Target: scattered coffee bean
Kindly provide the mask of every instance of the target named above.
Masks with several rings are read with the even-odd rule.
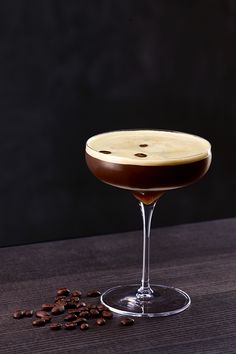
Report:
[[[33,310],[25,310],[24,316],[27,317],[32,317],[34,312]]]
[[[93,291],[89,291],[87,294],[87,297],[99,297],[101,294],[101,292],[97,290],[91,290]]]
[[[102,304],[99,304],[98,303],[97,308],[100,312],[108,310],[108,308],[106,306]]]
[[[88,306],[84,306],[77,309],[81,312],[85,311],[89,311],[89,310]]]
[[[113,317],[113,313],[112,312],[108,310],[104,310],[103,312],[102,310],[102,317],[107,319],[111,319]]]
[[[64,306],[64,308],[67,304],[67,300],[59,300],[54,303],[54,307],[57,306]]]
[[[54,304],[42,304],[41,307],[42,310],[45,311],[51,311],[54,306]]]
[[[84,311],[80,312],[80,316],[79,314],[80,317],[88,318],[89,316],[89,311]]]
[[[70,294],[70,290],[69,289],[64,287],[65,288],[59,288],[57,291],[57,296],[68,296]]]
[[[63,326],[59,323],[55,322],[55,323],[50,324],[50,329],[56,331],[61,329],[62,327]]]
[[[57,305],[64,305],[65,306],[67,302],[67,301],[66,297],[57,297],[59,298],[55,298],[54,305],[56,304]]]
[[[78,303],[77,303],[76,307],[78,308],[85,307],[88,305],[84,302],[80,302]]]
[[[82,323],[80,326],[81,331],[82,330],[86,330],[89,329],[89,324],[87,323]]]
[[[76,290],[72,292],[71,295],[73,297],[81,297],[82,296],[82,292],[80,290]]]
[[[51,316],[46,316],[42,317],[43,321],[44,319],[46,323],[47,323],[51,321]]]
[[[75,297],[72,296],[69,300],[70,302],[77,303],[80,301],[80,297],[74,296]]]
[[[72,330],[76,328],[77,327],[77,323],[71,322],[66,323],[64,324],[64,328],[67,330]]]
[[[67,313],[70,314],[72,314],[79,315],[81,311],[78,309],[68,309]]]
[[[125,317],[126,318],[122,318],[120,321],[121,325],[126,326],[130,326],[134,324],[134,320],[133,318]]]
[[[40,310],[39,310],[35,312],[35,316],[39,318],[42,318],[49,315],[46,311]]]
[[[91,316],[94,317],[98,317],[100,313],[97,309],[92,309],[89,311]]]
[[[25,311],[21,310],[18,310],[13,313],[13,318],[17,319],[21,319],[24,318],[25,314]]]
[[[143,147],[147,147],[149,145],[147,144],[141,144],[138,146]]]
[[[66,303],[64,306],[66,309],[75,309],[76,307],[76,303],[69,301],[67,302]]]
[[[67,297],[65,296],[56,296],[54,302],[62,301],[66,300],[64,301],[67,301]]]
[[[101,326],[106,324],[106,320],[103,318],[101,317],[97,319],[96,322],[97,325]]]
[[[143,153],[138,153],[134,154],[135,156],[143,158],[148,156],[147,155]]]
[[[83,323],[87,323],[87,319],[85,318],[80,317],[78,318],[74,321],[77,325],[81,325]]]
[[[40,327],[45,326],[46,322],[43,318],[39,318],[41,319],[34,320],[32,323],[33,327],[34,326]]]
[[[60,304],[58,304],[54,306],[51,311],[51,314],[55,315],[59,315],[64,313],[65,311],[65,306]]]
[[[97,309],[97,305],[95,304],[88,304],[88,306],[87,306],[89,310],[92,309]]]
[[[77,319],[77,315],[73,314],[68,314],[68,315],[64,317],[64,321],[69,322],[71,322]]]
[[[69,330],[75,329],[78,325],[81,330],[87,330],[89,327],[89,322],[92,322],[95,317],[96,321],[96,325],[101,326],[105,324],[107,319],[111,319],[113,317],[113,313],[108,308],[98,301],[98,304],[94,299],[94,303],[88,303],[81,301],[82,292],[79,290],[75,290],[72,292],[67,288],[57,289],[57,295],[54,300],[54,303],[43,303],[40,310],[35,311],[36,319],[32,323],[33,326],[40,327],[44,326],[53,319],[50,315],[61,315],[65,313],[64,317],[59,320],[64,321],[64,325],[60,322],[54,322],[50,324],[50,330],[58,330],[62,328]],[[17,319],[27,317],[32,317],[34,313],[34,310],[18,310],[13,313],[13,317]],[[87,297],[100,297],[101,293],[97,290],[92,290],[87,293]],[[120,323],[125,326],[133,324],[133,319],[123,318]]]

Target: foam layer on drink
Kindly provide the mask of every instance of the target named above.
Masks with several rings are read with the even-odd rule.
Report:
[[[176,165],[185,164],[201,160],[209,156],[211,147],[209,142],[201,137],[186,133],[178,132],[155,130],[125,130],[123,131],[115,131],[96,135],[88,140],[86,146],[86,152],[91,156],[102,161],[121,164],[145,166],[155,166]]]

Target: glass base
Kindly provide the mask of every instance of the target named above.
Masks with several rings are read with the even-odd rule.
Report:
[[[128,285],[126,286],[119,286],[109,289],[102,294],[101,298],[101,302],[112,311],[126,316],[149,317],[158,317],[174,315],[183,311],[189,307],[191,303],[191,300],[188,294],[181,290],[176,288],[160,285],[152,285],[153,295],[150,299],[142,300],[136,296],[140,285]]]

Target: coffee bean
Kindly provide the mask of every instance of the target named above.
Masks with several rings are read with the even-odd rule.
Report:
[[[21,310],[18,310],[13,313],[13,318],[17,319],[21,319],[24,318],[25,314],[25,311]]]
[[[88,304],[88,306],[87,306],[89,310],[92,309],[97,309],[97,305],[95,304]]]
[[[62,301],[66,300],[64,301],[67,301],[67,297],[65,296],[56,296],[54,300],[54,302]]]
[[[108,308],[106,306],[102,304],[99,304],[98,303],[97,308],[100,312],[108,310]]]
[[[147,147],[149,145],[147,144],[141,144],[138,146],[143,147]]]
[[[32,323],[33,327],[34,326],[40,327],[45,326],[46,322],[43,318],[39,318],[41,319],[34,320]]]
[[[44,319],[46,323],[47,323],[51,321],[51,316],[46,316],[42,317],[43,321]]]
[[[77,319],[77,315],[73,314],[68,314],[68,315],[64,317],[64,321],[69,322],[71,322]]]
[[[113,313],[112,312],[108,310],[104,310],[103,312],[102,310],[102,317],[107,319],[111,319],[113,317]]]
[[[42,304],[41,307],[42,310],[45,311],[51,311],[54,306],[54,304]]]
[[[65,299],[60,299],[62,300],[55,301],[54,306],[54,307],[57,306],[64,306],[65,307],[68,301]]]
[[[135,156],[143,158],[148,156],[147,155],[143,153],[138,153],[134,154]]]
[[[81,314],[78,316],[82,317],[87,318],[89,317],[89,312],[87,311],[83,311],[79,313]]]
[[[67,313],[70,314],[72,314],[79,315],[81,311],[78,309],[68,309]]]
[[[39,310],[35,312],[35,316],[39,318],[42,318],[49,315],[46,311],[40,310]]]
[[[76,303],[69,301],[68,302],[67,301],[65,305],[64,305],[66,309],[75,309],[76,307]]]
[[[103,318],[99,318],[96,320],[96,324],[100,326],[105,325],[106,324],[106,320]]]
[[[55,304],[58,305],[63,305],[65,306],[67,302],[67,298],[64,296],[59,296],[61,297],[56,297],[54,301],[54,306]]]
[[[133,318],[125,317],[126,318],[122,318],[120,321],[121,325],[126,326],[132,326],[134,324],[134,320]]]
[[[87,297],[99,297],[101,294],[101,292],[97,290],[91,290],[93,291],[89,291],[87,294]]]
[[[82,323],[80,326],[81,331],[82,330],[86,330],[89,329],[89,324],[87,323]]]
[[[80,317],[78,318],[74,321],[77,325],[81,325],[83,323],[87,323],[87,319],[85,318]]]
[[[81,312],[88,311],[89,311],[89,308],[86,306],[82,306],[84,307],[79,307],[77,310]]]
[[[101,150],[98,152],[105,154],[111,154],[111,152],[106,150]]]
[[[51,313],[51,314],[55,315],[59,315],[64,313],[65,311],[65,307],[63,305],[57,304],[59,305],[56,305],[52,308]]]
[[[70,302],[77,303],[80,301],[80,297],[74,296],[72,296],[69,300]]]
[[[55,323],[50,324],[50,329],[56,331],[61,329],[62,327],[63,326],[59,323],[55,322]]]
[[[98,317],[100,313],[97,309],[91,309],[90,311],[90,315],[93,317]]]
[[[77,324],[73,322],[69,322],[64,324],[64,328],[67,330],[72,330],[76,328],[77,326]]]
[[[34,312],[33,310],[25,310],[24,316],[27,317],[32,317]]]
[[[81,297],[82,296],[82,292],[80,290],[76,290],[72,292],[71,295],[73,297]]]
[[[77,303],[76,307],[78,308],[82,307],[86,307],[88,305],[84,302],[81,302]]]
[[[70,290],[68,288],[64,287],[65,288],[61,288],[57,289],[57,296],[68,296],[70,294]]]

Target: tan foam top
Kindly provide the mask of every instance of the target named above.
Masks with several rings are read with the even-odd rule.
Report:
[[[183,164],[200,160],[206,157],[210,154],[211,147],[208,141],[198,136],[180,132],[153,130],[125,130],[123,131],[115,131],[96,135],[88,139],[86,146],[86,152],[93,157],[104,161],[116,163],[147,166],[148,165],[168,165]]]

